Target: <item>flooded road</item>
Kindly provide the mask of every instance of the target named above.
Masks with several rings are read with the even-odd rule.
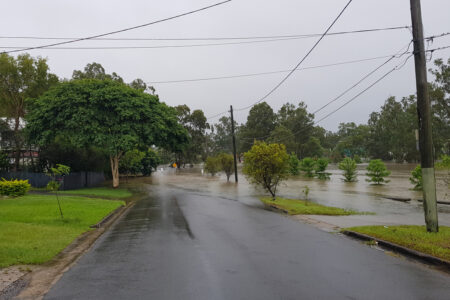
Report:
[[[55,285],[44,299],[391,299],[447,299],[450,292],[450,276],[406,260],[388,255],[383,252],[342,236],[325,232],[282,215],[263,210],[254,195],[260,193],[242,181],[239,185],[227,183],[221,178],[203,177],[199,174],[186,171],[167,170],[158,173],[145,183],[140,183],[148,195],[139,201],[107,232],[96,243]],[[282,192],[287,194],[294,191],[295,187],[289,188],[289,182]],[[314,188],[312,193],[318,193],[319,189]]]

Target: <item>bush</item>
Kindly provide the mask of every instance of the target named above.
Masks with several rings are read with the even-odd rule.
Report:
[[[219,160],[221,170],[224,171],[227,177],[227,181],[229,181],[229,179],[234,170],[234,160],[233,155],[224,153],[222,153],[217,156],[218,162]]]
[[[357,164],[363,163],[362,162],[362,160],[359,155],[354,155],[353,159],[354,159]]]
[[[288,163],[289,165],[289,173],[292,175],[299,175],[300,161],[294,153],[292,153],[289,157]]]
[[[150,176],[154,169],[155,171],[157,167],[161,162],[161,159],[157,152],[150,148],[146,151],[145,155],[141,161],[141,172],[143,176]]]
[[[385,165],[380,159],[375,159],[377,160],[371,160],[368,165],[367,170],[366,176],[370,178],[365,180],[368,182],[373,182],[373,184],[379,185],[384,183],[388,183],[390,181],[383,178],[389,176],[391,172],[387,170],[386,166]]]
[[[0,194],[3,195],[15,197],[24,195],[27,193],[31,186],[28,182],[28,180],[12,180],[8,181],[3,178],[0,182]]]
[[[300,169],[305,172],[305,176],[310,177],[314,177],[313,170],[314,172],[315,165],[315,161],[311,158],[307,157],[302,160],[300,165]]]
[[[243,172],[250,180],[254,184],[260,185],[271,194],[272,198],[275,200],[278,184],[287,177],[289,165],[289,157],[283,144],[267,144],[264,142],[256,142],[248,152],[244,154],[244,163]]]
[[[345,172],[343,173],[344,179],[342,179],[346,182],[352,182],[356,181],[357,174],[356,169],[356,162],[352,159],[348,157],[347,157],[341,161],[338,166],[339,168]]]
[[[328,163],[328,159],[324,158],[320,158],[316,160],[315,167],[315,175],[318,179],[325,180],[329,179],[331,174],[332,173],[325,172],[329,162]]]
[[[213,177],[216,173],[220,172],[221,167],[220,162],[217,157],[208,157],[206,160],[204,168],[206,172],[212,175]]]
[[[411,172],[411,177],[409,178],[410,182],[414,185],[414,190],[422,190],[422,173],[421,166],[419,165],[417,165],[415,169]]]

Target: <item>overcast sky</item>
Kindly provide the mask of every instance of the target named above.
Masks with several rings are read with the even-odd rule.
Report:
[[[83,69],[87,63],[100,62],[108,73],[116,72],[128,82],[138,77],[148,82],[215,77],[292,69],[313,45],[318,38],[311,38],[262,43],[182,48],[101,50],[32,50],[30,55],[47,57],[52,72],[61,77],[70,78],[74,69]],[[239,37],[323,33],[348,0],[234,0],[226,4],[189,16],[116,35],[110,37],[149,38]],[[30,1],[2,1],[3,13],[0,22],[0,36],[31,36],[84,37],[142,24],[219,2],[211,0],[173,0],[169,1],[141,0],[38,0]],[[252,104],[263,96],[279,82],[287,73],[279,73],[270,75],[196,82],[153,84],[161,100],[172,106],[186,104],[193,109],[202,109],[208,117],[229,109],[230,104],[237,109]],[[314,111],[344,91],[387,58],[325,68],[297,71],[273,94],[265,100],[277,111],[283,103],[304,101],[310,111]],[[327,36],[301,66],[306,67],[394,54],[407,45],[412,34],[406,29],[391,31],[333,36]],[[340,122],[366,123],[370,113],[378,109],[389,96],[403,97],[415,92],[415,79],[412,58],[401,70],[395,72],[353,102],[319,124],[329,130],[336,130]],[[354,0],[331,31],[341,31],[411,25],[409,0]],[[422,0],[424,27],[426,36],[450,32],[450,0]],[[224,41],[86,41],[66,46],[72,47],[184,45],[188,44],[219,43]],[[362,85],[317,114],[316,121],[341,105],[403,60],[393,60]],[[44,40],[0,39],[0,51],[2,46],[33,46],[53,42]],[[450,45],[450,35],[433,41],[430,49]],[[433,58],[449,58],[450,49],[433,53]],[[236,112],[237,122],[245,122],[247,111]]]

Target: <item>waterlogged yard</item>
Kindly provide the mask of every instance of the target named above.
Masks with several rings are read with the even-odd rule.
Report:
[[[77,193],[81,196],[65,195],[59,195],[64,218],[61,218],[57,204],[55,195],[49,194],[30,194],[15,198],[0,198],[0,267],[4,267],[17,264],[41,264],[51,259],[81,234],[90,230],[90,226],[96,224],[104,217],[117,208],[125,204],[123,200],[113,200],[112,198],[123,198],[132,194],[125,190],[115,190],[103,189],[86,189],[78,191],[70,191],[72,195]],[[82,194],[97,196],[108,196],[109,199],[93,198]]]

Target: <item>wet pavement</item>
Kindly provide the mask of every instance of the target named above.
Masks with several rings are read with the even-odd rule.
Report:
[[[259,192],[244,183],[237,185],[225,182],[220,178],[212,178],[170,170],[154,175],[149,184],[142,184],[149,195],[141,200],[106,233],[96,242],[91,250],[55,284],[44,299],[447,299],[450,294],[450,276],[417,263],[389,255],[384,252],[343,236],[322,231],[310,225],[301,223],[282,215],[263,210],[254,194]]]

